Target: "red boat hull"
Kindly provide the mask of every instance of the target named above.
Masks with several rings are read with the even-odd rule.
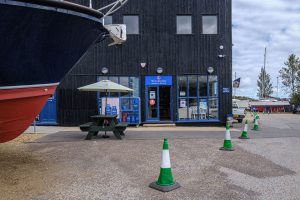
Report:
[[[27,88],[7,89],[0,90],[0,143],[6,142],[11,140],[17,137],[25,131],[30,125],[41,110],[49,97],[54,94],[57,84],[50,86],[44,86]]]

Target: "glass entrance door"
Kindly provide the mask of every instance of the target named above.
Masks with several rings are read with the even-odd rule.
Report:
[[[149,121],[171,121],[171,92],[171,86],[148,86],[150,87],[146,87],[146,99],[147,97],[146,104],[146,120]]]
[[[146,115],[145,113],[146,119],[146,121],[150,122],[152,121],[156,122],[157,121],[172,121],[172,84],[173,86],[172,76],[145,76],[145,94],[146,98],[145,105]]]
[[[154,86],[152,87],[147,87],[147,110],[147,114],[146,119],[149,120],[159,120],[159,96],[158,94],[159,88],[158,86]]]
[[[160,121],[170,121],[171,119],[171,87],[169,86],[160,86],[159,89],[159,115]]]

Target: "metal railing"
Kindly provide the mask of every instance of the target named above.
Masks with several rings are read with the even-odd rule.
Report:
[[[99,9],[96,10],[101,11],[99,12],[103,13],[104,17],[112,14],[122,7],[125,3],[127,3],[128,0],[117,0],[110,4]],[[92,0],[90,0],[90,7],[92,4]]]

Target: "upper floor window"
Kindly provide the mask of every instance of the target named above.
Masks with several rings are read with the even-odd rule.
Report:
[[[105,17],[104,18],[104,25],[112,24],[112,16],[107,16]]]
[[[217,16],[213,16],[211,15],[209,16],[202,16],[202,33],[205,34],[217,34],[218,32],[218,20]]]
[[[180,15],[182,16],[177,16],[177,34],[192,34],[192,17],[190,16],[184,16]]]
[[[133,15],[129,15],[131,16],[124,16],[123,19],[123,23],[126,24],[126,33],[129,34],[139,34],[139,16]]]

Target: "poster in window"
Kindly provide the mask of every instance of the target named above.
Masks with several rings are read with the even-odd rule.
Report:
[[[110,115],[117,115],[117,118],[119,118],[120,106],[119,108],[120,103],[119,98],[114,98],[108,97],[107,100],[107,114]],[[102,97],[102,108],[104,108],[106,103],[106,97]],[[105,109],[101,109],[101,112],[104,116],[105,114]]]
[[[207,101],[205,100],[200,100],[200,106],[199,104],[200,108],[201,109],[202,109],[206,110],[207,108]]]
[[[149,101],[149,103],[151,106],[155,105],[155,99],[154,101],[153,99]]]
[[[186,106],[186,99],[181,99],[180,102],[180,108],[185,108]]]
[[[150,96],[149,94],[150,97],[148,98],[152,99],[156,99],[155,91],[150,91]]]
[[[180,96],[185,96],[186,94],[186,92],[184,91],[180,91]]]

